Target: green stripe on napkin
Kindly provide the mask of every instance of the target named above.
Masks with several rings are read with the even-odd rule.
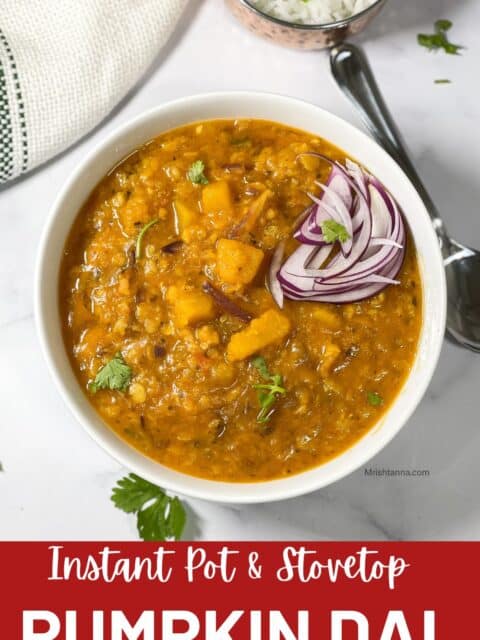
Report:
[[[15,60],[7,39],[0,29],[0,183],[4,182],[25,172],[28,166],[28,145],[24,103]]]

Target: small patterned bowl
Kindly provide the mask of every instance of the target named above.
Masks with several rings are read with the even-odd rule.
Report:
[[[227,5],[238,20],[242,22],[245,26],[256,34],[274,41],[285,46],[302,49],[322,49],[330,47],[364,30],[371,21],[380,11],[387,0],[377,0],[368,8],[346,19],[332,23],[317,25],[292,23],[276,18],[264,13],[258,9],[248,0],[225,0]]]

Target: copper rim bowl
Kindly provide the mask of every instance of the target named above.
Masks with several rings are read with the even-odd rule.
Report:
[[[258,35],[289,47],[301,49],[324,49],[335,45],[342,41],[363,31],[382,9],[387,0],[376,0],[370,7],[343,20],[331,23],[321,24],[308,24],[292,23],[269,15],[259,10],[248,0],[224,0],[236,18],[250,30]]]

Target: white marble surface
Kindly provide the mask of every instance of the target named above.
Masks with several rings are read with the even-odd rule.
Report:
[[[0,539],[137,539],[133,519],[116,510],[109,501],[110,488],[125,470],[94,444],[69,413],[53,385],[40,352],[32,312],[34,262],[40,232],[58,188],[85,153],[114,126],[163,101],[192,93],[222,89],[256,89],[294,95],[318,104],[359,125],[358,118],[330,79],[327,55],[286,50],[250,35],[230,17],[220,0],[193,0],[174,37],[144,80],[99,128],[74,148],[35,173],[0,191],[1,250],[0,261],[0,458],[5,472],[0,474]],[[308,496],[276,504],[232,508],[189,500],[191,514],[187,537],[202,539],[480,539],[480,392],[480,357],[446,342],[434,380],[419,409],[397,438],[371,463],[374,467],[430,469],[430,477],[419,479],[366,478],[362,470],[328,488]],[[478,88],[480,3],[476,0],[393,0],[362,40],[389,103],[409,145],[415,161],[450,228],[458,238],[480,247],[480,140]],[[433,20],[442,17],[454,20],[452,38],[469,47],[462,57],[430,54],[416,46],[416,32],[430,31]],[[452,85],[434,85],[435,78],[451,78]]]

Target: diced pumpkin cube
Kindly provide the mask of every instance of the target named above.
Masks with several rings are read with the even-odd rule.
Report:
[[[227,348],[227,356],[230,361],[235,361],[242,360],[252,355],[267,346],[281,341],[289,334],[291,326],[289,319],[284,314],[274,309],[267,311],[259,317],[251,321],[245,329],[239,332],[234,334],[231,338]]]
[[[316,171],[320,164],[320,158],[310,155],[304,153],[299,156],[299,160],[302,165],[309,171]]]
[[[249,232],[253,230],[259,218],[263,212],[266,204],[269,199],[273,195],[271,190],[267,189],[254,200],[250,206],[246,217],[243,226],[243,230]]]
[[[197,222],[199,215],[195,210],[188,206],[180,200],[176,200],[174,203],[174,208],[175,212],[177,229],[180,236],[184,242],[188,242],[189,238],[189,228]]]
[[[229,284],[238,284],[242,285],[250,283],[254,278],[263,260],[264,256],[263,251],[257,248],[239,241],[230,239],[220,239],[217,244],[217,252],[216,273],[220,280]]]
[[[200,291],[190,291],[184,292],[180,291],[176,288],[172,288],[174,292],[168,291],[167,298],[173,305],[173,318],[174,322],[177,327],[185,327],[203,321],[209,320],[215,317],[216,311],[214,303],[210,296]]]
[[[320,368],[320,373],[324,376],[328,376],[332,369],[334,364],[341,352],[340,348],[337,344],[329,342],[330,343],[325,344],[322,350],[322,360]]]
[[[209,346],[216,345],[220,344],[220,337],[218,333],[212,326],[208,325],[204,325],[197,329],[195,335],[198,341],[203,345],[207,347]]]
[[[233,209],[231,191],[227,181],[222,180],[220,181],[213,182],[203,187],[202,194],[202,208],[205,213],[220,213],[231,214]]]

